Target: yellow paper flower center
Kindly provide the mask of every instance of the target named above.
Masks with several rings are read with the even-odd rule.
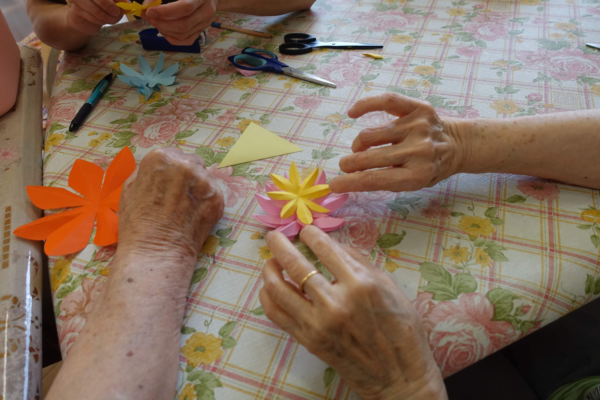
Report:
[[[317,167],[306,179],[302,180],[300,173],[295,163],[292,162],[289,173],[289,180],[279,175],[271,174],[271,177],[274,183],[281,191],[266,193],[269,197],[275,200],[287,201],[280,214],[282,219],[288,218],[296,213],[298,218],[303,224],[310,225],[313,221],[312,211],[323,213],[329,212],[329,210],[319,205],[311,200],[325,196],[330,193],[329,185],[325,184],[321,185],[315,185],[319,172]]]

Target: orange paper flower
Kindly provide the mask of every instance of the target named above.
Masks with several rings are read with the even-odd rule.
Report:
[[[52,256],[70,254],[84,249],[88,242],[96,219],[97,227],[94,243],[99,246],[105,246],[118,242],[118,221],[119,201],[123,183],[135,170],[135,160],[130,149],[126,146],[113,160],[107,170],[103,185],[104,171],[100,167],[90,162],[78,159],[73,165],[68,182],[69,187],[82,194],[84,197],[62,188],[38,186],[27,186],[27,192],[32,203],[43,210],[58,208],[77,207],[67,211],[47,216],[18,228],[13,232],[18,237],[33,240],[46,240],[44,248],[46,254]]]

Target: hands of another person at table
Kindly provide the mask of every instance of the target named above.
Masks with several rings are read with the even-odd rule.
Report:
[[[397,192],[404,191],[415,191],[427,186],[431,186],[459,172],[466,156],[466,148],[452,120],[439,118],[431,104],[402,95],[389,93],[360,100],[347,112],[349,117],[358,118],[370,112],[383,111],[398,117],[385,126],[363,129],[352,143],[353,154],[343,157],[340,161],[340,169],[347,174],[332,179],[330,186],[331,190],[337,193],[384,190]]]
[[[306,226],[299,237],[314,253],[335,278],[335,282],[331,283],[321,274],[315,274],[305,281],[304,288],[307,298],[291,283],[286,281],[282,272],[286,271],[292,281],[298,284],[315,268],[283,234],[273,230],[266,236],[267,243],[275,258],[266,263],[263,273],[264,286],[260,293],[260,300],[267,316],[282,329],[291,335],[301,344],[337,371],[341,376],[362,399],[447,399],[442,378],[426,340],[420,316],[410,302],[392,280],[382,271],[370,265],[364,257],[350,249],[344,248],[315,226]]]
[[[191,45],[211,23],[217,7],[217,0],[179,0],[172,3],[152,7],[142,14],[142,17],[151,23],[166,38],[168,42],[174,45]],[[150,3],[155,0],[145,0],[144,4]]]
[[[121,19],[123,14],[121,9],[117,6],[113,0],[67,0],[67,24],[77,30],[87,35],[95,35],[101,28],[105,24],[115,24]]]
[[[222,217],[224,209],[223,194],[208,171],[202,158],[193,154],[185,154],[178,148],[165,148],[152,151],[144,157],[138,168],[124,184],[120,203],[119,222],[119,253],[142,257],[172,258],[188,261],[193,258],[190,268],[194,267],[197,255],[212,228]]]

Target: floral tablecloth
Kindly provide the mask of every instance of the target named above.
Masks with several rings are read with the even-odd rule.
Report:
[[[585,47],[585,42],[600,42],[600,0],[453,1],[449,0],[395,1],[319,0],[310,11],[270,18],[220,14],[219,21],[272,32],[276,37],[266,40],[210,28],[209,43],[200,55],[166,53],[166,66],[179,61],[178,83],[146,99],[117,80],[78,134],[67,133],[67,126],[98,80],[122,63],[135,67],[139,51],[154,64],[159,53],[143,51],[137,41],[142,20],[102,30],[83,51],[65,54],[53,93],[45,142],[44,184],[65,187],[73,161],[81,157],[105,168],[121,148],[129,145],[138,161],[153,148],[172,146],[200,155],[226,195],[225,215],[204,245],[190,289],[188,307],[182,330],[178,399],[306,399],[345,399],[353,396],[336,373],[266,319],[258,299],[263,264],[272,256],[264,241],[265,229],[250,216],[260,211],[252,195],[262,191],[269,173],[283,173],[294,160],[306,175],[318,166],[332,176],[339,173],[338,162],[360,130],[389,121],[389,117],[378,112],[356,120],[346,117],[347,110],[358,98],[390,91],[432,102],[441,116],[508,118],[598,107],[600,96],[600,53]],[[415,193],[355,193],[337,215],[348,223],[331,236],[362,251],[379,267],[385,269],[413,301],[422,315],[434,357],[446,377],[593,299],[600,291],[600,197],[598,191],[520,176],[487,174],[456,176]],[[51,258],[51,279],[62,350],[65,357],[76,339],[110,270],[115,247],[99,248],[92,245],[72,257]],[[367,58],[358,51],[317,51],[301,56],[280,56],[283,62],[338,83],[335,90],[271,73],[242,77],[225,59],[247,46],[276,50],[286,32],[308,32],[322,40],[382,42],[382,59]],[[218,165],[250,121],[258,124],[303,148],[304,152],[217,170]],[[318,268],[324,269],[303,245],[296,243]]]

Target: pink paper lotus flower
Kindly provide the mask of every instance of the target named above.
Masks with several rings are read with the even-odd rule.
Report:
[[[287,218],[281,217],[283,207],[288,203],[285,201],[275,200],[265,195],[255,194],[255,197],[259,204],[266,213],[266,215],[252,215],[256,220],[269,227],[281,232],[291,240],[295,237],[306,224],[301,221],[296,213]],[[329,215],[338,210],[348,200],[349,194],[334,196],[328,195],[311,200],[328,211],[323,213],[310,210],[313,220],[311,224],[326,232],[329,232],[341,228],[345,223],[344,218],[334,218]],[[326,174],[324,170],[315,181],[314,185],[326,185]],[[265,188],[267,192],[275,192],[280,189],[272,183],[266,183]]]

